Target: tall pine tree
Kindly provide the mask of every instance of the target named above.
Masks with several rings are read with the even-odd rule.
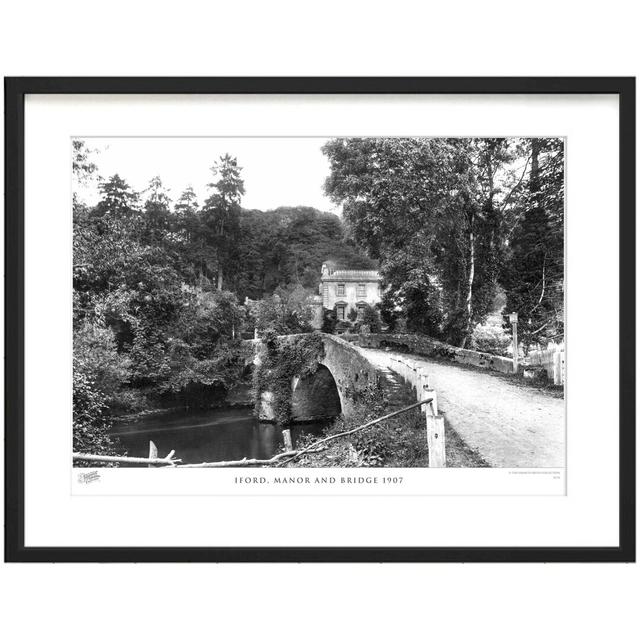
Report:
[[[240,227],[239,221],[241,197],[244,193],[244,182],[241,177],[241,169],[237,163],[237,159],[225,153],[211,170],[218,180],[207,185],[215,191],[205,202],[202,212],[204,229],[209,252],[209,259],[214,258],[215,262],[214,268],[217,273],[217,287],[220,291],[223,287],[225,274],[233,262],[236,254]]]

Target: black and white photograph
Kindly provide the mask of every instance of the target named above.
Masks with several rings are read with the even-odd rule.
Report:
[[[69,174],[73,192],[73,423],[73,465],[78,468],[138,468],[151,475],[159,468],[246,468],[274,469],[341,468],[439,468],[564,469],[566,460],[565,385],[565,139],[561,137],[290,137],[75,137],[70,142]],[[85,469],[78,477],[90,483],[92,475]]]

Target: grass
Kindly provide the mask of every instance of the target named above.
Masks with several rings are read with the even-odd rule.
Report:
[[[330,441],[320,453],[306,454],[287,466],[308,468],[325,467],[376,467],[395,468],[428,467],[428,448],[425,415],[417,408],[375,425],[360,432]],[[373,390],[361,401],[349,419],[342,416],[334,421],[321,436],[304,435],[296,441],[296,448],[301,449],[324,437],[350,430],[369,421],[415,402],[414,392],[404,385],[395,389],[393,395],[393,405],[389,406],[388,400],[391,394],[387,392],[387,402],[381,393]],[[446,449],[446,467],[489,467],[487,463],[478,452],[470,448],[450,426],[445,423]]]

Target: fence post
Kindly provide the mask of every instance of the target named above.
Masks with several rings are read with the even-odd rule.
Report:
[[[422,367],[418,368],[417,393],[417,400],[420,401],[427,399],[428,395],[427,394],[429,390],[429,377],[427,373],[425,373],[425,368]],[[422,413],[426,413],[429,409],[428,409],[427,405],[422,405],[420,409]]]
[[[422,387],[422,396],[419,400],[425,400],[431,398],[432,400],[430,404],[423,405],[422,408],[423,412],[427,414],[438,415],[438,408],[437,395],[436,390],[432,389],[429,384],[428,376],[424,376],[426,379],[426,383]]]
[[[559,351],[555,351],[553,354],[553,375],[554,385],[562,385],[563,381],[562,370],[562,353]]]
[[[513,346],[513,372],[517,374],[518,372],[518,359],[519,355],[518,350],[518,335],[517,331],[518,325],[518,313],[509,313],[509,319],[512,325],[512,330],[513,334],[512,338]]]
[[[291,434],[291,433],[290,429],[285,429],[282,431],[283,435],[284,443],[285,447],[285,451],[292,451],[293,449]]]
[[[157,448],[155,444],[151,439],[149,442],[149,456],[148,456],[150,460],[157,459],[158,457],[158,452]],[[148,467],[153,467],[156,465],[150,464],[149,463]]]
[[[415,372],[414,363],[410,361],[408,361],[408,371],[407,369],[408,381],[409,385],[414,389],[416,388],[415,377]]]
[[[445,442],[445,438],[444,417],[427,413],[426,419],[429,468],[441,468],[446,467]]]
[[[408,375],[408,365],[406,360],[403,356],[401,359],[402,370],[402,374],[401,374],[404,381],[406,382]]]
[[[422,411],[427,415],[438,415],[437,396],[435,390],[431,389],[427,385],[423,387],[422,396],[421,400],[426,400],[431,398],[431,403],[422,406]]]

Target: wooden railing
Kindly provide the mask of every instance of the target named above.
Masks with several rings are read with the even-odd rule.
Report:
[[[417,401],[424,403],[423,410],[426,415],[426,422],[429,460],[429,467],[437,468],[446,467],[446,450],[444,418],[438,414],[437,392],[430,385],[428,369],[407,357],[392,355],[390,368],[415,390]]]
[[[556,345],[548,349],[539,351],[533,350],[528,353],[524,360],[524,365],[539,366],[544,368],[547,374],[548,379],[553,381],[553,384],[558,386],[564,385],[565,379],[565,354],[564,345]]]

